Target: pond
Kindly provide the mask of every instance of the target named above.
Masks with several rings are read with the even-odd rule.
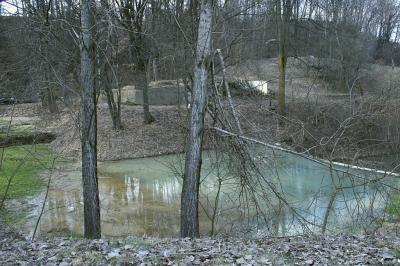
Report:
[[[283,152],[254,152],[254,158],[265,181],[250,182],[258,200],[256,205],[251,199],[252,195],[241,188],[241,181],[234,177],[233,165],[225,163],[216,163],[224,160],[211,151],[204,154],[201,187],[200,230],[202,235],[207,235],[211,232],[231,235],[239,232],[252,234],[285,235],[301,233],[306,229],[320,231],[329,205],[331,205],[326,228],[333,230],[351,229],[382,214],[386,189],[393,181],[378,186],[376,182],[370,181],[377,177],[368,172],[351,170],[342,167],[337,171],[331,169],[327,166]],[[99,189],[101,205],[102,232],[104,236],[122,236],[126,235],[168,237],[179,237],[181,180],[179,176],[183,165],[183,155],[165,155],[151,158],[103,162],[99,163]],[[80,164],[76,163],[58,169],[53,175],[47,203],[38,228],[40,234],[56,233],[60,234],[83,234],[83,209]],[[28,199],[31,208],[25,227],[28,232],[32,233],[44,196],[43,192],[41,195]],[[278,199],[271,187],[279,194],[285,197],[284,201]],[[214,228],[210,221],[215,213]],[[218,180],[223,182],[220,190]],[[219,195],[217,205],[214,199]],[[244,199],[251,201],[248,205]],[[286,206],[285,201],[291,206]]]

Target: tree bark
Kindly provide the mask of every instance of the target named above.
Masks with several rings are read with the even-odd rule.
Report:
[[[82,156],[82,176],[83,190],[84,212],[84,236],[87,238],[101,238],[100,215],[100,211],[98,187],[97,168],[97,117],[96,104],[95,73],[95,47],[93,42],[92,31],[94,25],[93,20],[93,12],[90,10],[96,6],[93,0],[81,0],[81,24],[82,28],[81,49],[81,84],[82,88],[81,111],[81,134]]]
[[[198,213],[199,189],[201,165],[201,159],[205,111],[207,94],[208,62],[211,52],[211,36],[212,14],[212,0],[202,0],[201,9],[198,31],[195,66],[194,70],[193,91],[193,103],[191,111],[191,117],[189,123],[190,130],[188,135],[186,148],[185,169],[182,188],[181,205],[181,237],[190,237],[194,238],[199,236],[199,228]]]

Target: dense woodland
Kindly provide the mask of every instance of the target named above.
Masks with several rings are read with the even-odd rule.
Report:
[[[400,63],[398,43],[399,35],[398,30],[399,24],[398,3],[394,1],[292,1],[279,3],[283,6],[277,11],[278,4],[273,1],[218,1],[213,4],[213,48],[222,50],[229,63],[234,64],[244,60],[277,57],[280,50],[278,43],[284,42],[285,57],[313,56],[317,58],[337,60],[335,66],[324,66],[319,73],[330,82],[336,82],[335,89],[347,91],[365,64],[374,62],[396,66]],[[131,84],[134,71],[146,71],[154,66],[157,72],[149,71],[157,79],[175,79],[193,75],[190,70],[193,63],[193,50],[195,46],[200,3],[196,1],[105,1],[96,3],[93,23],[97,26],[94,35],[100,68],[118,70],[118,80],[110,80],[120,85]],[[79,34],[81,30],[80,15],[80,3],[72,1],[37,1],[31,2],[7,2],[8,9],[2,11],[6,15],[9,9],[14,11],[11,16],[2,16],[2,71],[4,86],[10,90],[3,93],[8,96],[23,97],[22,91],[27,87],[39,95],[46,94],[38,89],[40,82],[51,80],[58,83],[53,93],[58,96],[74,95],[79,86]],[[54,71],[43,71],[46,65]],[[43,76],[45,72],[51,76],[47,78]],[[278,21],[282,30],[278,31]],[[282,16],[277,17],[279,10]]]
[[[336,232],[331,217],[344,210],[335,210],[336,202],[344,202],[351,221],[346,228],[362,228],[366,232],[390,223],[397,225],[400,213],[400,199],[397,181],[400,164],[400,3],[396,0],[236,0],[229,1],[155,0],[11,0],[0,3],[0,100],[3,107],[0,141],[2,151],[0,170],[12,144],[48,143],[52,153],[81,160],[84,230],[84,238],[102,238],[102,196],[99,192],[98,161],[134,158],[182,152],[181,167],[176,164],[168,166],[179,178],[182,189],[180,195],[180,237],[202,237],[200,213],[205,213],[210,236],[282,235],[276,223],[283,216],[299,225],[302,234]],[[326,194],[322,215],[310,209],[304,211],[293,205],[291,195],[282,187],[275,155],[280,152],[323,166],[331,173],[332,187],[325,193],[322,179],[319,195]],[[47,131],[29,138],[24,136],[12,137],[13,117],[22,116],[19,108],[35,108],[39,122],[34,122]],[[151,103],[154,84],[168,84],[178,87],[178,103],[170,107]],[[204,200],[201,188],[206,181],[203,170],[205,150],[215,175],[213,183],[216,193]],[[3,174],[5,191],[0,191],[1,211],[11,197],[14,174]],[[138,106],[124,102],[125,89],[130,86],[140,93],[142,101]],[[222,223],[229,204],[234,204],[236,220],[246,221],[246,225],[231,222],[230,229]],[[50,174],[42,208],[33,233],[34,239],[52,182]],[[227,183],[237,197],[230,198],[223,193]],[[353,193],[350,199],[343,197],[350,189]]]

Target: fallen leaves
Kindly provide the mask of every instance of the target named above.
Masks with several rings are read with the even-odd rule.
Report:
[[[374,235],[358,236],[342,234],[330,236],[312,236],[269,238],[265,238],[253,240],[231,239],[211,239],[207,238],[197,239],[173,239],[139,238],[131,237],[109,240],[105,239],[93,240],[66,238],[46,238],[31,242],[13,231],[2,227],[0,231],[0,265],[18,264],[27,265],[35,265],[39,264],[64,266],[88,264],[97,265],[219,265],[223,264],[238,265],[336,265],[340,264],[349,265],[389,265],[400,264],[396,255],[400,249],[400,237],[395,231],[391,232],[386,231],[383,235],[376,234]]]

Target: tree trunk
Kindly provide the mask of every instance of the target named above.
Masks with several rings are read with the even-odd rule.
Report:
[[[118,89],[117,94],[117,101],[115,101],[115,97],[114,93],[112,89],[112,83],[113,85],[112,78],[114,77],[110,77],[109,69],[110,67],[107,62],[104,66],[104,72],[101,80],[103,80],[102,84],[106,95],[108,108],[109,110],[114,130],[119,130],[123,129],[123,127],[121,117],[121,90],[117,84]]]
[[[286,56],[284,51],[285,50],[281,48],[281,44],[279,44],[278,64],[279,74],[279,85],[278,98],[279,110],[281,114],[285,114],[286,109],[285,98],[285,90],[286,90],[285,86],[286,80]]]
[[[119,130],[123,129],[122,122],[121,123],[120,108],[118,102],[121,100],[115,102],[114,95],[112,89],[107,85],[105,85],[104,89],[107,99],[108,108],[110,112],[111,120],[112,118],[113,129],[115,130]],[[120,93],[116,96],[120,99],[121,97]]]
[[[56,97],[55,97],[53,88],[50,87],[50,82],[48,78],[47,79],[47,85],[45,95],[47,103],[46,105],[48,106],[50,113],[52,113],[53,114],[58,112],[58,110],[56,102]],[[46,75],[47,77],[49,76],[47,75]]]
[[[285,114],[286,109],[285,98],[285,93],[286,87],[285,89],[286,77],[286,63],[287,59],[286,50],[286,46],[288,30],[287,26],[290,16],[290,1],[280,0],[276,0],[276,11],[277,27],[279,47],[278,58],[279,81],[278,98],[279,110],[281,114]],[[283,8],[283,14],[282,11],[282,6]]]
[[[94,73],[95,59],[95,47],[92,39],[93,17],[91,10],[96,5],[92,0],[82,0],[81,5],[81,22],[82,30],[81,53],[81,84],[82,88],[81,111],[81,134],[82,156],[82,174],[83,190],[84,212],[84,236],[87,238],[101,238],[100,217],[100,211],[98,187],[97,168],[97,122],[96,99],[96,92],[94,84],[95,72]]]
[[[140,85],[140,87],[142,90],[143,102],[142,106],[143,106],[143,119],[144,124],[150,124],[155,121],[154,117],[151,115],[149,106],[148,87],[148,82],[147,73],[145,70],[144,72],[138,73],[138,74],[137,78]]]
[[[49,50],[50,48],[49,41],[50,29],[48,9],[44,8],[44,14],[45,20],[43,29],[42,38],[44,38],[44,49],[43,54],[46,58],[45,63],[45,69],[44,74],[45,82],[44,93],[42,101],[43,105],[47,107],[52,114],[57,113],[58,111],[54,89],[51,84],[50,78],[50,73],[52,72],[51,65],[51,58]]]
[[[108,44],[104,49],[105,54],[101,57],[98,53],[98,76],[99,88],[103,88],[107,99],[107,103],[111,118],[114,131],[123,129],[121,117],[121,91],[118,80],[118,66],[117,59],[118,43],[117,36],[113,29],[114,19],[110,11],[110,7],[108,1],[104,0],[100,1],[103,13],[99,13],[100,16],[105,15],[107,19],[104,24],[106,27],[100,29],[97,33],[99,37],[103,36],[107,36],[108,43],[111,45],[112,49],[108,48]],[[116,100],[114,94],[113,87],[118,88],[116,95]],[[98,40],[97,43],[101,43]]]
[[[189,123],[190,130],[188,135],[186,148],[185,169],[182,188],[181,203],[181,237],[199,237],[198,205],[199,189],[201,163],[202,144],[204,127],[204,121],[207,93],[207,68],[209,58],[211,53],[211,36],[212,14],[212,0],[203,0],[202,3],[198,31],[195,66],[194,70],[193,91],[193,103],[191,111],[191,117]]]
[[[131,57],[136,59],[135,61],[137,65],[135,71],[138,87],[142,89],[143,110],[143,114],[144,124],[149,124],[155,121],[154,117],[151,115],[149,106],[148,91],[148,81],[147,72],[149,68],[148,63],[145,58],[145,43],[142,36],[138,35],[133,32],[129,32],[129,36],[132,48],[131,51]]]

